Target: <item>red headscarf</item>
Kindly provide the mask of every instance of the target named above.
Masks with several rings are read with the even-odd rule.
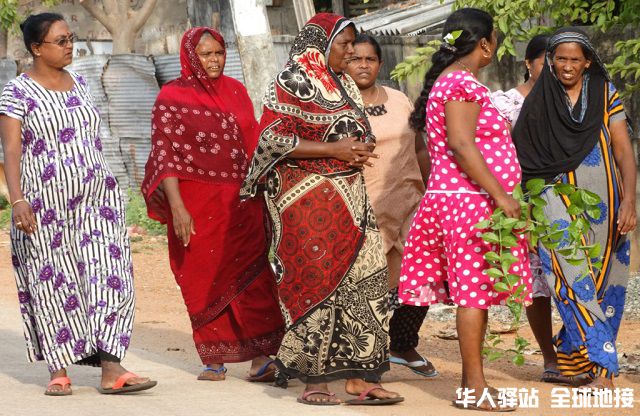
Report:
[[[166,223],[167,201],[160,185],[165,177],[176,177],[180,179],[209,183],[241,184],[246,176],[249,161],[257,144],[257,123],[254,117],[253,106],[245,88],[240,82],[223,74],[215,79],[210,78],[203,67],[195,50],[204,32],[208,33],[224,47],[224,38],[211,28],[197,27],[187,31],[182,38],[180,55],[181,67],[181,77],[163,86],[152,110],[152,149],[145,168],[145,176],[141,189],[147,203],[148,215],[162,223]]]

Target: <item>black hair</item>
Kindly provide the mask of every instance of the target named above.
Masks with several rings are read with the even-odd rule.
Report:
[[[474,50],[481,39],[490,39],[494,28],[492,16],[483,10],[472,8],[462,8],[452,13],[447,19],[443,28],[443,37],[457,30],[462,31],[453,44],[448,44],[445,40],[439,50],[432,55],[432,65],[425,76],[423,88],[415,103],[414,110],[409,119],[410,126],[417,131],[423,131],[426,123],[426,106],[429,94],[436,80],[445,68],[452,64],[457,60],[469,54]]]
[[[379,61],[382,61],[382,54],[381,47],[377,40],[373,37],[367,34],[363,33],[358,33],[353,44],[354,46],[358,44],[366,43],[371,45],[374,49]]]
[[[51,27],[55,22],[64,20],[63,16],[57,13],[39,13],[41,14],[30,15],[20,24],[20,28],[23,34],[24,43],[27,50],[32,56],[34,54],[31,48],[32,44],[39,44],[43,42]]]
[[[549,38],[549,36],[540,34],[535,36],[531,39],[527,45],[525,53],[525,60],[528,60],[530,62],[544,55],[546,51]],[[524,76],[525,83],[529,79],[530,75],[528,70],[526,70]]]

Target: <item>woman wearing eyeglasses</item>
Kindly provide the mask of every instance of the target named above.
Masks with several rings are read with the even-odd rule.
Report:
[[[72,62],[74,36],[61,15],[49,13],[28,16],[21,26],[26,47],[33,57],[33,66],[6,85],[0,99],[0,132],[5,158],[5,170],[12,206],[11,248],[29,361],[46,361],[52,379],[44,394],[56,396],[70,395],[72,391],[66,368],[73,363],[102,366],[101,393],[109,394],[145,390],[157,383],[129,372],[120,364],[129,345],[134,315],[134,291],[129,240],[126,229],[123,196],[103,154],[99,130],[100,117],[84,78],[63,68]]]

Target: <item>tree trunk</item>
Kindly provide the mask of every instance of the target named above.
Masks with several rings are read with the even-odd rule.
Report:
[[[6,31],[2,29],[0,29],[0,59],[3,59],[7,57],[8,41],[8,36]]]
[[[134,52],[134,46],[136,37],[138,33],[129,26],[126,26],[112,34],[113,45],[112,52],[113,55],[126,54],[130,54]]]
[[[258,0],[230,0],[230,6],[244,75],[245,85],[253,102],[256,115],[262,114],[261,100],[267,85],[277,71],[276,62],[270,28],[264,1]]]
[[[106,28],[112,36],[113,44],[113,54],[125,54],[134,52],[135,40],[139,32],[153,11],[158,0],[144,0],[140,8],[136,10],[132,9],[131,5],[129,0],[79,0],[80,5],[84,8]]]

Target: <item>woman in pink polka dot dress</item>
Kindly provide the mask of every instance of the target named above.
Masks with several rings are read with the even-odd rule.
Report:
[[[481,240],[482,231],[475,228],[475,224],[487,218],[495,208],[501,207],[509,217],[520,217],[520,205],[510,194],[521,179],[521,172],[508,125],[491,101],[489,90],[476,79],[476,71],[490,63],[497,44],[491,16],[477,9],[461,9],[450,16],[445,25],[443,46],[433,55],[433,65],[425,78],[425,85],[411,120],[414,127],[426,126],[431,164],[431,172],[426,193],[415,217],[406,242],[399,286],[400,302],[423,307],[438,302],[453,302],[458,305],[457,325],[463,364],[462,388],[484,389],[488,387],[483,375],[481,348],[486,327],[488,306],[502,303],[508,294],[493,291],[493,279],[484,273],[489,266],[482,256],[489,251],[496,251],[497,247]],[[512,266],[512,272],[523,277],[521,282],[530,286],[531,276],[528,263],[526,241],[523,237],[511,253],[520,260]]]

